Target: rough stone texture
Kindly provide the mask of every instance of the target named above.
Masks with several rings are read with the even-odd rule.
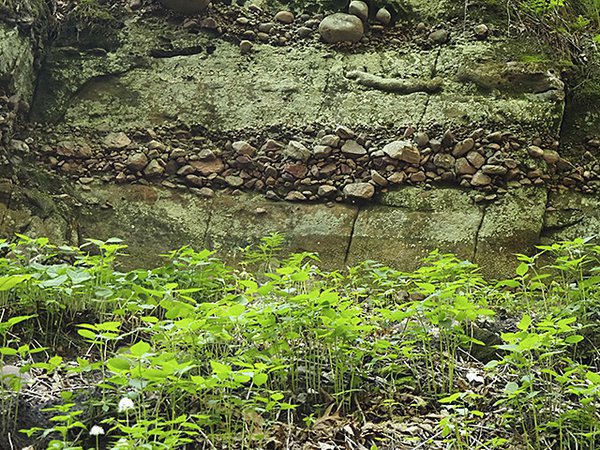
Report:
[[[439,249],[444,252],[452,252],[465,259],[472,259],[475,251],[475,237],[483,215],[479,207],[474,206],[467,191],[444,188],[429,190],[414,187],[408,187],[382,194],[380,201],[382,205],[372,205],[360,210],[354,229],[354,233],[349,252],[348,264],[354,264],[367,259],[374,259],[390,265],[401,270],[412,270],[417,268],[422,260],[432,250]]]
[[[128,250],[130,257],[124,260],[124,268],[130,268],[139,265],[147,267],[157,266],[161,263],[159,255],[186,245],[199,249],[204,248],[210,215],[212,201],[196,195],[182,194],[161,188],[139,185],[125,185],[119,186],[95,185],[92,192],[83,191],[79,192],[85,205],[79,215],[79,235],[83,238],[107,239],[111,237],[121,238],[130,246]],[[101,208],[109,204],[109,208]]]
[[[514,269],[518,263],[514,257],[515,253],[530,253],[539,242],[544,220],[547,197],[547,192],[544,188],[530,187],[511,190],[495,202],[488,205],[478,234],[475,262],[481,265],[483,273],[489,276],[502,277],[508,277],[514,275]]]
[[[260,129],[282,124],[302,127],[318,118],[319,122],[354,127],[364,125],[400,128],[412,125],[442,124],[446,128],[465,126],[491,128],[503,123],[508,129],[534,131],[544,134],[557,131],[563,104],[560,82],[518,63],[516,68],[506,64],[516,58],[502,41],[468,42],[440,49],[424,49],[401,53],[384,47],[347,52],[331,52],[326,58],[312,47],[257,45],[251,59],[240,59],[238,46],[220,39],[210,56],[198,55],[152,58],[148,54],[164,45],[159,39],[162,34],[170,36],[174,46],[184,48],[213,46],[215,41],[203,33],[191,34],[151,18],[136,21],[125,20],[122,48],[103,56],[57,48],[51,51],[44,69],[34,107],[34,118],[44,120],[55,120],[64,114],[64,124],[95,128],[101,131],[154,127],[174,122],[204,126],[213,131],[235,130],[253,127]],[[408,94],[386,92],[345,77],[356,69],[374,76],[410,84],[429,80],[432,72],[438,73],[442,84],[441,92],[433,94],[417,91]],[[516,91],[509,81],[511,69],[519,75]]]
[[[16,27],[0,22],[0,91],[3,87],[9,94],[19,93],[23,99],[30,102],[32,97],[35,84],[36,74],[33,67],[34,57],[31,40],[20,34]],[[6,82],[7,86],[3,86]]]
[[[211,0],[159,0],[162,5],[173,10],[186,14],[196,14],[202,11],[207,7]]]
[[[239,248],[256,242],[271,231],[283,232],[289,243],[289,250],[318,252],[325,268],[336,269],[368,259],[381,261],[403,270],[418,268],[420,260],[435,248],[477,262],[486,276],[498,278],[512,275],[517,262],[512,253],[528,253],[538,244],[553,241],[600,234],[600,200],[573,192],[551,194],[546,213],[546,190],[530,187],[510,190],[493,203],[481,207],[473,201],[473,192],[452,188],[405,187],[381,194],[377,202],[360,208],[345,204],[333,205],[268,201],[261,195],[242,194],[235,197],[221,192],[205,197],[196,193],[185,193],[157,186],[93,184],[74,188],[56,178],[44,178],[40,174],[36,188],[17,188],[8,180],[0,181],[0,235],[7,238],[16,232],[36,236],[46,236],[58,244],[80,244],[88,237],[103,239],[119,237],[129,245],[130,257],[123,261],[125,269],[140,266],[150,267],[161,263],[157,255],[184,245],[220,250],[218,255],[232,261],[240,258]],[[334,195],[336,188],[321,186]]]
[[[524,134],[540,132],[544,135],[555,135],[559,133],[564,107],[564,87],[562,81],[547,73],[547,67],[542,70],[517,62],[509,47],[503,47],[488,41],[483,42],[479,41],[441,48],[436,68],[438,75],[445,80],[444,89],[439,95],[432,95],[426,111],[423,116],[422,123],[442,123],[449,127],[456,128],[463,126],[476,127],[480,124],[501,123]],[[523,42],[524,47],[528,44]]]
[[[567,240],[572,240],[576,238],[594,238],[595,243],[600,243],[600,199],[596,197],[586,196],[570,191],[564,191],[557,193],[549,193],[548,204],[548,210],[545,216],[542,243],[547,244],[553,242]]]
[[[353,206],[338,204],[332,206],[269,201],[259,196],[247,195],[235,196],[217,195],[214,200],[213,211],[206,240],[221,254],[229,258],[237,259],[241,256],[238,248],[257,242],[270,232],[278,231],[283,233],[290,244],[288,249],[292,251],[307,251],[318,252],[325,268],[338,268],[343,267],[346,251],[352,230],[352,224],[357,210]],[[265,210],[260,214],[256,213],[257,209]]]

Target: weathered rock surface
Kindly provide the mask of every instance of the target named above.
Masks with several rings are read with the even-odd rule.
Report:
[[[312,47],[254,45],[252,59],[240,59],[238,46],[223,40],[216,41],[205,33],[191,34],[152,18],[125,21],[121,47],[107,55],[96,55],[63,48],[53,48],[45,64],[34,106],[33,117],[39,120],[60,120],[66,125],[102,130],[129,130],[133,128],[149,128],[176,122],[189,126],[202,126],[214,131],[237,130],[251,127],[262,129],[283,124],[302,127],[318,118],[320,123],[395,128],[436,123],[446,127],[484,127],[501,123],[508,129],[545,135],[557,133],[564,104],[560,81],[514,61],[514,56],[501,41],[463,42],[455,46],[398,53],[395,49],[367,47],[350,53],[333,52],[326,58]],[[159,38],[162,34],[170,37],[175,57],[151,57],[165,45]],[[347,74],[365,72],[377,82],[346,78]],[[186,55],[184,49],[214,48],[209,55],[205,53]],[[441,83],[429,93],[434,71]],[[517,91],[509,81],[516,74],[520,76]],[[389,84],[399,88],[389,91]]]
[[[509,191],[505,196],[487,206],[478,234],[475,262],[481,265],[483,272],[487,275],[501,276],[508,277],[514,274],[514,266],[516,262],[515,253],[531,253],[539,240],[542,232],[548,192],[543,188],[527,187]]]
[[[598,200],[572,193],[550,197],[555,209],[546,212],[546,190],[533,187],[511,190],[496,202],[485,205],[475,203],[471,192],[462,189],[406,187],[381,194],[379,202],[361,206],[279,202],[268,201],[261,195],[216,193],[206,197],[195,192],[185,193],[157,186],[96,184],[73,189],[54,180],[46,180],[50,194],[44,194],[35,189],[18,188],[7,181],[0,183],[0,235],[7,236],[15,232],[48,237],[55,243],[81,244],[86,237],[102,239],[119,236],[129,245],[130,257],[124,260],[125,267],[158,265],[157,255],[184,245],[213,248],[231,262],[240,258],[240,247],[255,243],[268,233],[278,231],[286,236],[291,251],[318,251],[324,267],[336,269],[368,259],[377,260],[403,270],[413,270],[429,252],[435,249],[477,262],[487,277],[502,277],[511,275],[517,265],[512,253],[529,251],[542,240],[579,237],[586,230],[599,230]],[[328,192],[335,194],[337,189],[329,187]]]
[[[417,268],[421,260],[431,251],[436,249],[457,254],[460,258],[473,259],[477,234],[484,212],[473,203],[467,191],[452,189],[443,189],[427,190],[407,187],[384,194],[379,198],[382,206],[374,205],[361,208],[354,229],[354,234],[349,251],[348,263],[353,264],[367,259],[371,259],[376,248],[376,260],[404,270],[412,270]]]
[[[202,11],[207,7],[211,0],[159,0],[162,5],[173,10],[186,14],[196,14]]]

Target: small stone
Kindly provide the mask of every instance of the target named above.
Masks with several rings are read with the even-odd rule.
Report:
[[[190,165],[184,165],[177,170],[177,175],[182,176],[186,176],[194,173],[195,171],[195,169]]]
[[[375,18],[378,22],[385,26],[389,25],[391,22],[392,16],[390,12],[385,8],[380,8],[377,12]]]
[[[466,158],[460,158],[456,160],[455,166],[455,170],[457,175],[468,175],[473,174],[477,172],[477,169],[472,166]]]
[[[321,145],[316,145],[313,150],[313,156],[318,159],[324,159],[331,155],[333,149],[329,146]]]
[[[448,154],[438,153],[433,157],[433,162],[435,166],[443,169],[450,170],[454,168],[455,163],[455,159],[452,155]]]
[[[471,138],[467,138],[461,142],[456,144],[452,152],[452,155],[456,157],[460,157],[466,154],[474,148],[474,144],[475,144],[474,140]]]
[[[300,192],[298,191],[291,191],[286,195],[285,200],[288,201],[303,201],[307,200],[306,196]]]
[[[481,167],[481,171],[486,174],[491,175],[504,175],[507,173],[508,169],[502,165],[486,164]]]
[[[498,144],[502,142],[502,132],[499,131],[488,134],[486,137],[487,140],[494,143],[498,143]]]
[[[487,25],[483,24],[476,25],[473,30],[475,37],[479,40],[484,40],[488,38],[489,34],[489,29]]]
[[[265,23],[260,23],[258,26],[258,31],[260,32],[269,34],[275,26],[275,23],[271,22],[267,22]]]
[[[558,152],[554,150],[544,150],[543,153],[543,159],[549,164],[555,164],[560,160],[560,156]]]
[[[153,160],[148,163],[148,165],[144,168],[143,172],[145,176],[151,178],[160,176],[164,173],[165,169],[164,168],[158,161],[159,160]]]
[[[333,195],[337,195],[338,190],[334,186],[326,185],[320,185],[318,189],[317,194],[321,197],[328,197]]]
[[[83,142],[83,143],[72,141],[62,141],[57,145],[56,152],[58,155],[73,158],[85,159],[90,158],[94,155],[91,148],[87,143]],[[13,146],[11,146],[11,150],[15,150]],[[10,143],[14,145],[15,140]],[[22,144],[26,146],[25,142]]]
[[[527,149],[527,153],[529,153],[529,157],[530,156],[534,158],[541,158],[544,156],[544,152],[541,148],[536,145],[530,145]]]
[[[342,145],[341,151],[346,154],[353,156],[362,156],[367,154],[367,150],[363,146],[359,145],[356,141],[352,140],[347,140],[343,146]]]
[[[94,180],[93,178],[89,177],[81,177],[78,179],[79,183],[86,185],[91,184]]]
[[[348,9],[349,14],[353,15],[359,18],[365,22],[368,20],[369,10],[368,5],[364,1],[358,0],[352,0],[349,5],[349,11]]]
[[[246,141],[237,141],[232,144],[232,148],[238,153],[242,155],[250,156],[251,157],[255,155],[257,151],[258,150]]]
[[[442,29],[438,30],[436,30],[430,33],[428,37],[431,42],[438,45],[442,45],[448,42],[449,41],[450,33],[449,31]]]
[[[344,126],[338,126],[335,131],[336,134],[339,138],[344,139],[353,139],[355,136],[355,132],[349,128]]]
[[[129,156],[126,161],[126,165],[128,169],[132,172],[137,172],[141,171],[145,168],[148,163],[148,159],[146,155],[140,152],[141,153],[135,153]]]
[[[444,148],[448,148],[452,146],[455,141],[455,137],[451,130],[446,130],[441,140],[441,146]]]
[[[225,177],[225,180],[228,185],[235,188],[241,187],[243,185],[244,181],[241,177],[232,175],[230,175]]]
[[[214,189],[212,189],[208,187],[203,187],[199,189],[198,192],[202,197],[209,198],[213,198],[215,194],[213,190]]]
[[[418,149],[413,146],[411,142],[407,141],[394,141],[383,147],[383,152],[391,158],[403,161],[412,164],[420,164],[421,156]]]
[[[371,180],[376,184],[380,186],[385,186],[388,184],[388,180],[384,177],[377,171],[375,170],[371,170]]]
[[[307,175],[308,171],[308,170],[307,166],[303,164],[294,163],[292,164],[286,164],[283,169],[283,172],[288,173],[294,177],[294,178],[299,179],[303,178]]]
[[[294,22],[294,16],[292,12],[288,11],[279,11],[274,17],[275,20],[281,23],[286,24],[290,24]]]
[[[391,175],[387,178],[388,182],[394,184],[399,184],[403,183],[406,178],[406,174],[404,172],[400,171],[401,172],[396,172]]]
[[[252,41],[246,40],[242,40],[239,45],[240,51],[241,54],[244,55],[248,54],[252,51],[253,45]]]
[[[311,151],[303,144],[295,140],[291,140],[288,144],[283,153],[284,157],[295,160],[300,161],[307,161],[311,155]]]
[[[426,175],[423,171],[419,171],[417,172],[411,173],[409,177],[410,181],[416,183],[422,182],[426,180]]]
[[[207,17],[202,19],[199,23],[200,28],[208,30],[217,30],[218,26],[218,24],[216,20],[212,17]]]
[[[474,174],[471,180],[471,185],[478,187],[482,187],[487,186],[491,183],[491,178],[487,175],[479,171],[478,172]]]
[[[344,187],[343,192],[346,198],[353,199],[358,199],[367,200],[372,198],[375,193],[375,189],[373,185],[369,183],[360,182],[356,183],[352,183],[348,184]]]
[[[421,147],[421,148],[426,146],[429,142],[429,137],[427,133],[421,132],[417,132],[414,136],[413,138],[417,146]]]
[[[319,25],[319,32],[322,40],[328,43],[351,42],[357,42],[362,39],[364,32],[364,27],[362,21],[357,17],[353,15],[341,13],[334,13],[324,18]]]
[[[336,135],[332,135],[331,134],[323,136],[318,143],[323,146],[328,146],[334,148],[338,147],[338,146],[340,142],[340,137]]]
[[[104,139],[104,144],[107,148],[112,149],[122,149],[126,147],[131,144],[131,140],[125,133],[121,132],[115,133],[109,133]]]
[[[216,158],[212,160],[196,161],[192,161],[191,164],[195,171],[205,176],[213,174],[219,174],[223,172],[225,168],[225,164],[223,162],[220,158]]]
[[[470,151],[467,155],[466,157],[470,164],[474,166],[474,167],[478,169],[482,167],[485,163],[486,162],[485,157],[478,152],[476,151]]]
[[[142,4],[141,0],[130,0],[129,5],[130,9],[134,11],[140,9],[142,5]]]
[[[297,35],[301,38],[305,38],[310,36],[313,32],[313,30],[312,29],[308,27],[302,26],[303,27],[299,27],[297,31]]]

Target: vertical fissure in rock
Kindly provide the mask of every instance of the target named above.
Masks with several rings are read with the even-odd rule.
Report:
[[[14,189],[14,186],[11,181],[10,187],[11,185],[10,190],[8,193],[6,204],[6,209],[4,210],[0,216],[0,228],[4,230],[4,225],[6,217],[9,213],[10,210],[12,206],[12,201]]]
[[[473,263],[475,263],[478,254],[479,246],[480,233],[483,226],[487,210],[487,209],[486,205],[482,207],[482,212],[480,221],[477,228],[474,239],[473,252],[472,258],[471,258]]]
[[[422,125],[422,123],[428,109],[431,97],[432,94],[427,94],[427,98],[421,115],[417,123],[417,128],[420,128]],[[430,79],[434,79],[437,73],[437,66],[439,58],[441,54],[441,48],[437,50],[437,51],[431,70],[430,75]]]
[[[352,223],[350,234],[348,239],[348,243],[346,248],[344,260],[344,266],[347,266],[354,236],[355,231],[355,227],[360,213],[362,208],[358,205],[355,214],[353,218]]]
[[[213,212],[215,206],[214,203],[214,199],[210,199],[210,205],[208,209],[208,218],[206,223],[206,227],[204,232],[203,241],[205,248],[209,250],[213,250],[214,245],[213,244],[212,239],[209,234],[212,222]]]

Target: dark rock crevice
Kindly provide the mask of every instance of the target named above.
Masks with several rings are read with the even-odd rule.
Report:
[[[350,234],[348,238],[348,242],[347,247],[345,251],[344,262],[344,266],[347,266],[348,264],[350,253],[352,247],[352,243],[354,238],[356,224],[358,220],[360,214],[362,210],[360,205],[357,207],[354,215],[352,221]]]
[[[478,253],[479,247],[480,233],[482,229],[486,215],[487,207],[485,204],[481,209],[481,218],[479,223],[475,234],[474,237],[473,249],[472,262],[476,262],[477,260]]]

